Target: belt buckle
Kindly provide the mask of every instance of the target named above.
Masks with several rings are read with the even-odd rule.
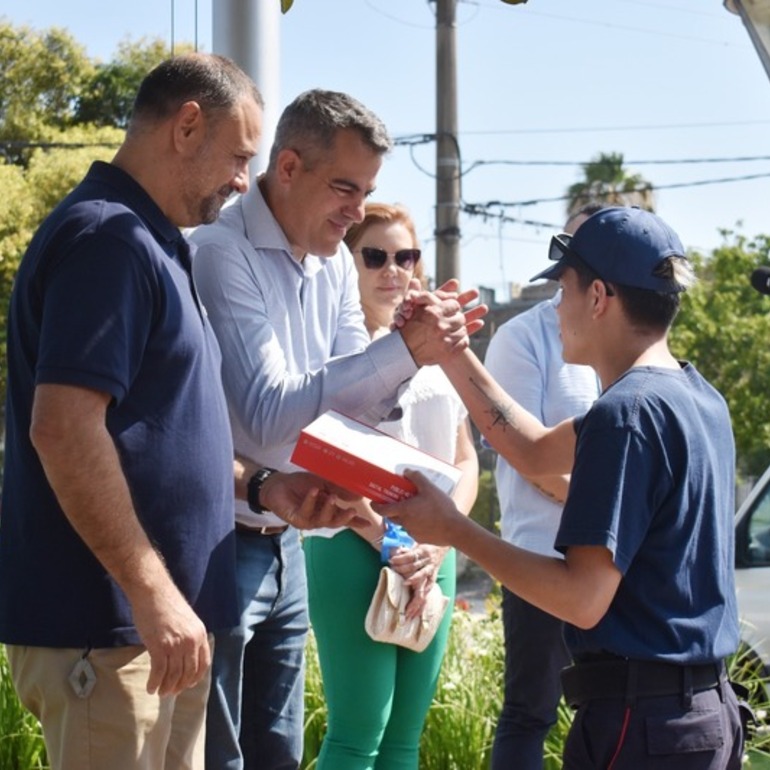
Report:
[[[257,533],[263,536],[273,536],[282,534],[288,529],[288,525],[284,526],[277,525],[275,526],[264,526],[256,528]]]
[[[240,532],[260,536],[272,536],[282,534],[288,527],[288,525],[282,526],[253,526],[241,523],[242,522],[236,522],[235,530]]]

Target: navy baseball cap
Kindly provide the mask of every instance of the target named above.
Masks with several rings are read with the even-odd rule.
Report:
[[[574,235],[560,234],[552,237],[548,256],[556,263],[533,277],[532,281],[544,278],[558,280],[566,267],[581,263],[606,282],[665,293],[680,292],[685,288],[673,279],[655,275],[656,268],[668,257],[685,257],[685,250],[677,234],[657,215],[636,207],[609,207],[601,210],[590,217],[579,227]]]

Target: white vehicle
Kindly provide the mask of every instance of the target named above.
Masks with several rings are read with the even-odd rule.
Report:
[[[738,604],[741,623],[741,638],[750,659],[761,662],[765,677],[770,673],[770,468],[769,466],[740,507],[736,515],[736,577]]]

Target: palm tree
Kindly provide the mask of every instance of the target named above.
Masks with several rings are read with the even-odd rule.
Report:
[[[584,206],[591,203],[626,206],[638,206],[649,211],[654,211],[655,202],[652,184],[638,174],[633,174],[623,167],[623,153],[601,153],[589,162],[583,165],[585,179],[570,186],[567,191],[567,215],[571,216]]]

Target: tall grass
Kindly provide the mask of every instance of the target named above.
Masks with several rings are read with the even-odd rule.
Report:
[[[448,646],[435,696],[427,718],[421,742],[420,763],[421,770],[447,770],[454,768],[477,770],[488,767],[495,728],[502,701],[502,675],[504,656],[499,610],[495,608],[486,615],[478,618],[465,611],[455,611]]]
[[[420,770],[488,770],[496,721],[501,707],[504,655],[501,620],[497,601],[492,600],[485,615],[475,616],[461,609],[456,609],[440,679],[422,736]],[[48,770],[46,755],[38,723],[19,703],[14,692],[3,649],[0,645],[0,770]],[[768,712],[767,695],[768,681],[758,673],[756,660],[741,651],[729,661],[731,677],[742,681],[750,687],[752,702],[762,720],[748,735],[748,754],[744,767],[748,770],[770,770],[770,730],[764,725]],[[302,770],[314,769],[326,726],[326,708],[314,639],[311,632],[307,651],[305,749]],[[562,702],[557,722],[546,740],[546,770],[561,770],[562,745],[572,722],[572,711]]]
[[[488,770],[496,723],[502,704],[504,650],[499,600],[492,598],[488,603],[486,615],[476,616],[460,608],[455,609],[447,650],[435,695],[425,723],[420,750],[420,770]],[[312,770],[324,735],[326,720],[326,710],[314,640],[311,633],[307,656],[306,705],[304,770]],[[572,712],[562,703],[557,722],[548,737],[546,745],[546,770],[561,769],[561,747],[572,720]]]
[[[746,699],[753,709],[756,719],[749,724],[746,740],[748,748],[749,767],[764,770],[770,770],[770,707],[769,696],[770,680],[764,676],[764,668],[755,654],[742,643],[737,652],[728,661],[728,672],[729,678],[742,684],[747,690]]]
[[[488,603],[486,615],[476,616],[460,609],[455,610],[447,651],[435,696],[426,721],[421,743],[420,770],[488,770],[495,727],[502,703],[504,648],[499,603],[494,597]],[[763,678],[755,659],[740,651],[727,662],[731,678],[744,682],[750,691],[750,700],[760,720],[747,737],[747,754],[744,764],[745,770],[770,770],[770,729],[766,726],[769,710],[766,695],[770,682]],[[327,716],[312,634],[308,650],[308,675],[306,691],[305,769],[312,770],[323,736]],[[557,721],[548,735],[545,745],[545,770],[561,770],[564,741],[572,723],[573,711],[562,701],[558,710]]]
[[[463,610],[455,610],[447,650],[434,699],[428,714],[421,742],[420,770],[484,770],[488,768],[495,725],[501,705],[501,686],[504,655],[499,610],[493,605],[485,616],[476,617]],[[327,714],[314,639],[311,632],[307,650],[305,747],[302,770],[313,770],[325,731]]]
[[[316,759],[319,754],[326,728],[327,713],[315,640],[312,630],[308,636],[306,652],[305,709],[304,742],[303,761],[301,767],[305,770],[312,770],[316,764]]]
[[[42,770],[48,768],[46,753],[38,721],[19,702],[13,686],[4,646],[0,645],[0,770]]]

